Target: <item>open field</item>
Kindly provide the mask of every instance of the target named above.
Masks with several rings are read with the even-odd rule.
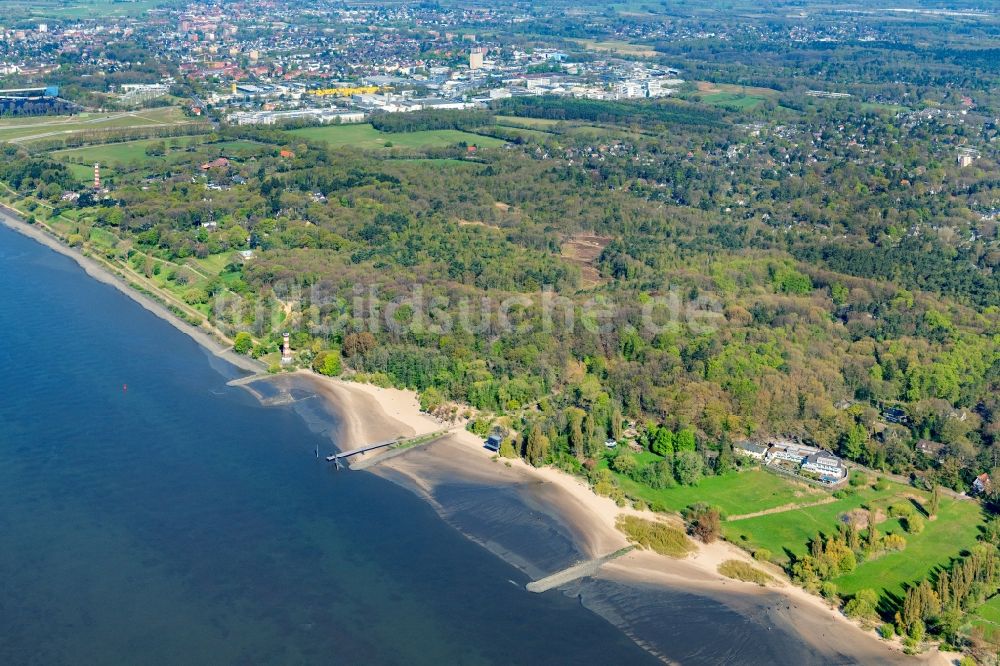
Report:
[[[885,591],[892,595],[901,595],[906,584],[916,582],[975,544],[983,519],[981,507],[977,502],[947,498],[942,499],[938,519],[926,521],[926,528],[920,534],[907,534],[897,519],[889,518],[877,524],[880,532],[902,534],[908,543],[903,551],[888,554],[872,561],[860,563],[855,570],[834,580],[841,594],[849,595],[865,588]],[[925,499],[926,493],[894,482],[881,491],[867,485],[834,502],[723,523],[723,533],[732,542],[752,549],[763,548],[769,550],[778,562],[788,562],[789,555],[802,556],[808,554],[808,541],[818,533],[832,534],[846,513],[870,507],[883,509],[893,503],[909,503],[912,498]]]
[[[498,115],[495,118],[497,124],[502,126],[515,127],[537,130],[544,130],[553,127],[563,121],[552,119],[511,116]]]
[[[139,16],[162,3],[157,0],[132,0],[128,2],[124,2],[113,0],[95,0],[91,2],[63,2],[48,0],[43,0],[39,2],[27,2],[17,1],[9,3],[5,8],[5,15],[28,18],[46,18],[77,19],[120,16]]]
[[[668,510],[679,511],[695,503],[702,502],[717,506],[727,515],[746,514],[791,504],[812,502],[824,498],[826,492],[801,484],[794,483],[783,478],[757,469],[742,472],[735,472],[722,476],[705,477],[697,486],[680,486],[662,489],[653,489],[620,475],[616,476],[621,487],[630,495],[641,499],[651,504],[658,504]],[[646,453],[639,456],[640,461],[645,457],[660,459],[655,454]]]
[[[890,113],[894,114],[897,113],[911,110],[907,107],[902,105],[881,103],[866,102],[862,102],[860,106],[862,111],[872,111]]]
[[[700,95],[700,100],[704,103],[725,108],[743,111],[744,110],[750,110],[765,102],[767,98],[759,96],[740,93],[719,92]]]
[[[545,131],[511,126],[497,125],[498,128],[504,130],[505,134],[514,136],[526,141],[544,141],[553,138],[555,134]]]
[[[978,502],[963,501],[947,498],[942,500],[938,518],[932,521],[927,521],[925,529],[918,535],[906,534],[907,546],[904,551],[888,554],[874,561],[860,564],[855,571],[834,580],[841,594],[851,594],[864,588],[883,589],[894,595],[903,595],[903,583],[916,582],[927,576],[936,568],[975,544],[983,521],[981,508]],[[879,525],[880,530],[904,533],[897,520],[891,520]]]
[[[53,138],[83,132],[108,129],[184,124],[191,121],[183,116],[179,109],[172,107],[161,108],[129,112],[120,112],[99,114],[85,113],[68,116],[43,116],[8,118],[0,118],[0,141],[26,142],[40,139]]]
[[[829,534],[835,530],[840,516],[850,511],[876,503],[888,504],[907,493],[914,494],[914,490],[898,484],[891,484],[884,490],[879,490],[866,486],[835,502],[725,523],[722,528],[728,540],[738,544],[770,550],[777,560],[783,562],[787,561],[789,552],[798,557],[808,553],[808,541],[819,532]]]
[[[988,601],[977,609],[969,618],[973,627],[978,627],[982,628],[984,635],[988,637],[1000,633],[1000,595],[993,597]]]
[[[702,81],[696,84],[698,89],[697,96],[698,100],[706,104],[739,111],[750,110],[770,99],[776,99],[779,93],[775,89],[708,82]]]
[[[57,159],[88,164],[98,162],[103,165],[120,165],[146,162],[156,158],[147,155],[145,151],[151,144],[164,143],[165,139],[145,139],[134,141],[103,144],[61,150],[52,152],[51,156]]]
[[[334,147],[348,146],[369,149],[385,149],[394,147],[413,148],[422,148],[445,147],[462,142],[481,147],[494,147],[503,145],[504,141],[457,130],[432,130],[402,133],[394,133],[380,132],[369,124],[331,125],[296,129],[290,132],[312,140],[323,141]]]
[[[572,39],[571,41],[575,42],[583,46],[588,50],[603,52],[608,52],[641,57],[655,57],[658,53],[649,46],[645,45],[616,40],[608,40],[602,41],[591,39]]]
[[[601,276],[596,267],[597,262],[603,251],[610,243],[612,238],[599,236],[591,234],[576,234],[562,244],[561,253],[564,258],[580,266],[584,287],[590,287],[607,282]]]

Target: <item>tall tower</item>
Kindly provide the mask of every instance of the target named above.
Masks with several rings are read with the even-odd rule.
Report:
[[[100,173],[100,167],[99,163],[95,163],[94,166],[94,186],[93,184],[95,190],[99,190],[101,188]]]
[[[483,67],[484,61],[485,49],[481,47],[476,47],[471,49],[469,59],[469,66],[471,70],[476,70]]]
[[[281,363],[283,365],[287,365],[291,363],[293,359],[292,356],[292,352],[290,346],[290,334],[286,332],[287,333],[283,333],[283,339]]]

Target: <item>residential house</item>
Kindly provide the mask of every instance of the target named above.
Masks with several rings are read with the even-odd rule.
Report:
[[[924,439],[922,439],[917,442],[916,448],[918,452],[928,457],[929,459],[940,462],[944,456],[945,448],[944,444]]]
[[[741,441],[735,443],[733,446],[733,452],[737,454],[742,455],[760,460],[763,460],[767,454],[768,448],[762,445],[747,441]]]
[[[974,481],[972,485],[973,491],[980,494],[988,492],[991,487],[991,479],[987,473],[982,473]]]
[[[846,476],[847,471],[840,459],[833,455],[825,452],[818,452],[810,454],[806,457],[802,465],[803,470],[819,474],[824,480],[829,479],[833,481],[838,481]]]
[[[884,409],[882,414],[886,421],[893,423],[906,423],[908,419],[906,412],[902,408],[895,406]]]

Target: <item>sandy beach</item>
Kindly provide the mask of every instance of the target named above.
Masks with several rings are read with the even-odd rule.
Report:
[[[640,549],[603,566],[598,577],[621,584],[677,590],[711,598],[740,613],[753,614],[766,607],[772,622],[782,623],[821,654],[828,654],[836,663],[953,663],[957,655],[930,652],[914,657],[903,655],[898,644],[880,640],[874,631],[865,630],[819,598],[790,583],[775,566],[768,571],[779,580],[767,588],[726,578],[717,572],[718,564],[731,559],[753,562],[748,553],[722,540],[708,545],[697,543],[696,553],[680,561]],[[550,467],[534,468],[520,460],[498,461],[483,446],[482,438],[461,430],[431,444],[370,468],[374,472],[407,487],[430,501],[446,520],[452,512],[437,491],[440,487],[457,482],[498,489],[514,489],[530,509],[546,513],[558,530],[577,546],[583,558],[600,558],[629,544],[626,537],[614,527],[617,517],[624,513],[660,521],[664,517],[617,506],[612,500],[595,495],[582,480]],[[341,416],[344,424],[338,445],[347,447],[400,435],[410,436],[442,430],[441,422],[421,412],[415,393],[312,376],[311,380]],[[494,543],[468,535],[535,577],[550,574]]]
[[[612,500],[595,495],[583,481],[552,468],[534,468],[519,460],[499,461],[484,447],[481,439],[461,429],[430,444],[373,466],[370,470],[417,493],[431,503],[441,516],[467,535],[534,578],[545,576],[577,561],[605,556],[629,544],[615,526],[617,516],[628,512],[654,521],[664,517],[616,506]],[[820,657],[812,663],[954,663],[955,655],[932,652],[916,657],[905,657],[895,645],[879,640],[874,632],[864,630],[820,599],[782,579],[774,586],[766,588],[725,578],[717,572],[718,564],[728,559],[751,560],[747,553],[728,543],[698,544],[697,552],[681,561],[646,551],[635,551],[602,567],[596,582],[621,587],[664,595],[678,591],[708,599],[747,618],[758,618],[755,632],[779,628],[807,643]],[[421,412],[415,393],[322,377],[306,370],[277,376],[274,381],[291,380],[320,396],[338,419],[337,446],[343,450],[368,443],[447,430],[449,425]],[[196,340],[210,352],[253,374],[265,369],[257,362],[229,351],[207,331],[183,323],[163,305],[137,291],[98,262],[66,246],[48,234],[20,220],[7,209],[0,206],[0,222],[76,261],[90,276],[112,286]],[[588,606],[618,625],[639,643],[659,655],[655,646],[625,619],[626,609],[602,586],[587,591],[595,600]],[[497,497],[520,509],[507,516],[500,509],[486,519]],[[485,524],[492,519],[496,534],[474,528]],[[585,605],[584,593],[576,590]],[[732,659],[739,664],[738,652]]]

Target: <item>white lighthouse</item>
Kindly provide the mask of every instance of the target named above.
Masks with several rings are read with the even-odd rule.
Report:
[[[281,365],[289,365],[293,362],[292,352],[290,346],[290,334],[286,332],[287,333],[283,333],[283,340],[281,361]]]
[[[100,172],[100,167],[99,163],[94,163],[94,189],[98,191],[101,187]]]

